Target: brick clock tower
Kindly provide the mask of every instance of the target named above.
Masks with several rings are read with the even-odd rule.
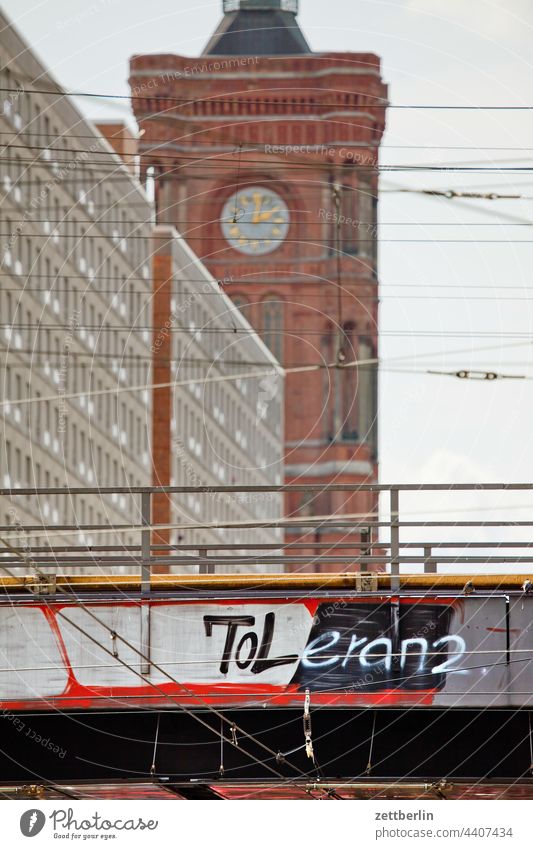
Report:
[[[298,0],[223,0],[223,19],[199,59],[170,54],[133,56],[131,63],[132,104],[142,133],[140,150],[143,176],[154,175],[158,222],[174,224],[286,368],[319,365],[318,369],[287,374],[285,385],[285,483],[368,483],[377,482],[377,365],[364,363],[377,357],[378,282],[376,261],[377,158],[384,125],[387,90],[381,78],[379,57],[366,53],[313,53],[297,23]],[[371,492],[288,493],[286,516],[364,514],[377,511],[377,500]],[[340,554],[335,544],[360,540],[360,530],[329,525],[311,529],[304,525],[292,528],[287,540],[308,543],[309,568],[338,569],[336,564],[318,566],[315,556]]]

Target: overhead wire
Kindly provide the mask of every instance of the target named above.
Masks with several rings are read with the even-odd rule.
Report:
[[[450,164],[442,165],[378,164],[350,164],[349,169],[361,173],[455,173],[478,174],[490,173],[503,174],[511,173],[518,175],[533,173],[533,166],[507,166],[489,165],[463,166]],[[223,159],[218,156],[206,157],[169,156],[172,162],[182,160],[162,173],[165,179],[171,179],[173,173],[196,164],[201,167],[202,171],[217,170],[227,175],[227,164],[235,165],[234,159]],[[283,164],[283,171],[293,171],[298,173],[305,170],[322,170],[330,172],[335,163],[328,163],[288,162]],[[91,171],[104,174],[118,172],[121,165],[125,167],[123,163],[105,162],[86,158],[82,160],[83,166],[90,166]],[[18,156],[8,157],[3,156],[2,160],[10,165],[31,164],[42,164],[48,166],[53,163],[43,160],[36,156],[30,158]],[[81,164],[76,157],[68,158],[64,157],[54,157],[55,165]],[[271,160],[245,160],[246,165],[263,166],[273,164]],[[134,174],[124,174],[120,173],[122,178],[134,178]],[[155,159],[147,165],[157,166],[161,163]],[[102,155],[109,157],[109,152],[101,151]],[[202,179],[200,175],[190,179]],[[54,148],[53,153],[60,153]],[[281,174],[277,181],[283,179]],[[349,170],[344,166],[345,173]],[[78,151],[83,153],[88,151]]]
[[[531,332],[527,330],[520,331],[494,330],[476,331],[444,330],[440,328],[425,328],[420,330],[414,329],[409,331],[401,330],[386,330],[380,331],[380,336],[395,338],[426,337],[433,338],[437,336],[445,338],[523,338],[528,340],[531,336]],[[231,326],[221,326],[211,327],[203,325],[192,325],[167,328],[164,332],[170,335],[183,334],[211,334],[250,335],[254,336],[266,332],[266,328],[259,327],[241,328],[235,328]],[[71,330],[70,325],[21,322],[15,325],[18,330]],[[280,336],[293,336],[297,333],[304,333],[310,336],[324,336],[327,329],[296,327],[272,332]],[[100,333],[112,333],[118,330],[124,332],[128,330],[123,324],[112,325],[108,324],[102,326],[98,325],[81,324],[77,327],[86,331]],[[162,328],[149,325],[135,325],[134,332],[153,331],[159,332]],[[9,330],[14,326],[10,323],[0,322],[0,328]],[[115,358],[121,359],[118,353]]]
[[[70,601],[79,607],[115,639],[122,643],[144,663],[148,663],[192,699],[217,717],[231,728],[236,728],[243,737],[252,742],[270,755],[278,763],[280,754],[271,749],[254,735],[248,732],[226,717],[224,713],[212,705],[185,685],[178,681],[162,667],[148,657],[122,635],[100,618],[71,590],[59,584],[56,591],[68,597]],[[211,732],[217,734],[216,730],[195,712],[189,709],[148,678],[141,672],[107,647],[65,614],[64,609],[55,608],[54,614],[64,619],[68,624],[139,678],[151,688],[163,696],[164,700],[173,703],[182,711],[193,718]],[[264,760],[260,761],[241,744],[231,738],[227,741],[257,764],[264,767],[272,774],[290,784],[291,780],[274,768]],[[2,545],[17,556],[41,577],[47,577],[25,553],[0,537]],[[283,758],[282,762],[302,776],[307,778],[307,774]],[[11,571],[0,560],[0,569],[10,576],[15,577]],[[52,608],[48,600],[44,600],[45,606],[52,612]]]
[[[282,146],[268,145],[244,147],[244,142],[239,142],[235,150],[212,151],[211,155],[200,158],[195,150],[203,145],[200,140],[188,145],[178,145],[179,139],[173,140],[161,140],[160,144],[147,145],[141,141],[139,151],[134,155],[140,158],[144,166],[150,154],[158,153],[154,165],[169,160],[179,166],[183,161],[196,162],[230,162],[235,165],[235,155],[237,155],[237,168],[243,154],[260,153],[267,155],[268,159],[253,160],[249,158],[243,161],[247,164],[262,165],[271,162],[273,157],[286,156],[289,161],[284,163],[284,168],[291,166],[313,169],[323,168],[329,171],[333,167],[338,167],[342,170],[380,167],[377,160],[365,162],[358,160],[356,156],[349,160],[338,163],[334,161],[321,163],[309,158],[322,152],[319,145],[316,151],[311,150],[306,158],[300,158],[290,150],[286,154]],[[63,155],[82,154],[104,156],[109,160],[111,151],[104,149],[98,150],[63,146],[61,149],[52,145],[61,139],[51,139],[52,144],[4,143],[2,149],[2,155],[5,151],[14,150],[36,151]],[[466,168],[479,167],[491,169],[528,160],[528,156],[506,159],[486,159],[487,164],[483,165],[484,160],[477,160],[469,162],[454,161],[449,163],[406,163],[396,166],[384,162],[382,167],[449,168],[462,167]],[[212,141],[203,143],[205,147],[214,147],[219,143]],[[351,151],[365,151],[364,147],[349,147]],[[228,160],[219,158],[232,152],[232,158]],[[79,164],[92,164],[85,157]],[[27,135],[23,131],[17,136],[19,140]],[[162,153],[158,151],[171,149],[173,153]],[[112,161],[108,164],[116,167],[119,163]],[[101,165],[101,161],[95,160],[95,164]],[[332,146],[330,150],[336,150],[336,146]],[[17,156],[16,161],[24,161]],[[269,147],[278,149],[268,151]],[[54,157],[55,162],[61,161]],[[69,134],[66,139],[72,138]]]
[[[120,280],[120,288],[100,289],[96,284],[98,280],[116,280],[115,276],[98,275],[92,283],[85,275],[65,274],[59,271],[51,274],[34,274],[23,275],[19,278],[22,282],[19,286],[13,287],[1,286],[2,291],[21,292],[27,291],[43,293],[44,287],[38,285],[32,286],[26,282],[31,278],[62,281],[71,280],[81,280],[87,283],[85,291],[78,290],[82,298],[87,294],[111,294],[119,297],[122,293],[139,293],[139,288],[124,289]],[[427,291],[429,287],[440,289],[444,288],[471,289],[507,289],[511,290],[533,288],[533,281],[525,280],[521,283],[509,282],[501,283],[495,282],[485,283],[462,281],[454,281],[440,282],[431,280],[426,282],[391,282],[379,283],[379,289],[404,288],[422,288]],[[312,277],[300,279],[300,272],[294,272],[295,279],[266,278],[259,280],[253,279],[254,271],[247,276],[228,279],[220,278],[213,281],[221,286],[251,286],[255,284],[266,285],[291,285],[301,287],[312,285],[317,287],[323,282],[322,278]],[[367,281],[350,281],[349,288],[378,288],[378,281],[374,278]],[[175,278],[177,284],[197,284],[198,280],[180,277]],[[138,282],[149,286],[150,282],[143,278],[134,279],[129,275],[125,275],[126,282]],[[7,277],[13,280],[18,278],[11,272],[0,272],[0,278]],[[72,288],[64,289],[54,287],[53,292],[73,292]],[[191,296],[192,292],[177,290],[174,294]],[[220,296],[218,290],[201,294]],[[235,305],[234,309],[241,309]]]
[[[390,226],[398,227],[402,226],[417,227],[439,226],[462,227],[533,227],[533,220],[523,220],[495,222],[477,221],[407,221],[379,221],[379,227]],[[69,208],[65,210],[65,215],[62,219],[25,217],[15,218],[9,216],[11,223],[56,224],[64,224],[69,222],[65,216],[73,210]],[[218,223],[222,220],[218,217],[213,219],[187,219],[182,221],[178,220],[168,224],[163,224],[159,226],[173,226],[179,229],[192,224],[202,224],[206,226]],[[150,220],[127,222],[129,228],[126,233],[118,238],[129,238],[131,232],[147,225],[154,226],[154,222]],[[124,228],[124,219],[116,219],[101,218],[91,221],[94,225],[103,224],[112,224],[119,225]],[[294,223],[318,223],[303,219]],[[90,223],[86,221],[76,221],[75,223],[82,225]],[[364,222],[357,222],[362,227],[366,226]],[[341,225],[343,223],[343,216],[339,216]],[[432,196],[435,192],[426,192]],[[305,210],[306,214],[311,214],[309,210]],[[336,224],[336,220],[330,223]]]
[[[489,150],[500,151],[514,151],[528,153],[533,151],[533,147],[499,145],[495,146],[479,145],[439,145],[417,144],[391,144],[385,143],[379,145],[379,149],[438,150],[483,151]],[[43,139],[45,134],[41,132],[29,132],[23,128],[19,130],[0,130],[0,137],[6,135],[14,136],[18,138],[22,137]],[[56,140],[71,139],[99,140],[96,134],[81,134],[68,131],[64,134],[59,134]],[[155,143],[165,145],[178,142],[182,137],[171,139],[161,137],[153,139]],[[263,151],[266,143],[259,143],[247,142],[248,149]],[[213,142],[195,138],[194,146],[213,146]],[[319,149],[325,145],[314,145]],[[331,148],[336,147],[332,143]],[[109,141],[106,135],[105,140]],[[189,137],[187,133],[184,137]]]
[[[0,408],[13,405],[28,404],[36,402],[42,403],[47,401],[68,400],[83,397],[91,397],[109,395],[114,395],[120,393],[172,387],[184,386],[200,382],[207,384],[241,380],[256,377],[272,376],[274,370],[281,376],[285,374],[304,373],[318,370],[321,366],[316,364],[288,369],[284,369],[280,366],[273,364],[259,371],[228,375],[218,375],[214,377],[192,378],[185,380],[172,381],[166,382],[115,387],[108,389],[89,390],[80,392],[20,399],[16,400],[10,399],[0,399]],[[357,366],[357,360],[340,366],[336,363],[329,366],[333,368],[348,368]]]
[[[154,94],[150,91],[146,94],[140,95],[130,94],[126,95],[81,91],[74,91],[42,89],[32,87],[30,91],[35,94],[49,95],[57,97],[85,97],[132,101],[145,100],[189,104],[196,102],[227,103],[242,105],[259,104],[264,105],[265,100],[254,100],[250,98],[233,99],[226,97],[205,97],[192,100],[188,98]],[[417,109],[488,111],[498,110],[509,111],[533,111],[533,105],[513,104],[496,105],[488,104],[397,104],[391,103],[385,98],[365,92],[340,91],[339,95],[361,96],[375,101],[375,103],[348,103],[350,107],[357,106],[392,109]],[[328,106],[337,108],[346,105],[339,101],[331,102],[317,100],[312,104],[305,105]],[[287,88],[278,88],[275,92],[285,93],[285,97],[290,96]],[[17,90],[9,87],[0,87],[0,92],[13,92]],[[135,69],[132,69],[132,77],[135,78]],[[158,78],[160,74],[154,73],[154,78]],[[260,119],[262,115],[256,115]]]

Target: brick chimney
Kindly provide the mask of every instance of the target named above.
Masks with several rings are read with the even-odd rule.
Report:
[[[110,121],[108,122],[99,122],[95,125],[99,131],[106,139],[132,173],[136,176],[138,170],[137,165],[138,143],[137,137],[133,134],[124,122]]]

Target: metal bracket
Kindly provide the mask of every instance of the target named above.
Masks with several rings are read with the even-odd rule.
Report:
[[[356,573],[356,592],[374,592],[378,590],[378,578],[377,574],[371,573]]]
[[[43,785],[38,785],[35,784],[31,785],[24,785],[17,787],[14,794],[14,798],[19,799],[38,799],[40,800],[44,798],[45,789]]]
[[[392,487],[390,491],[390,545],[391,567],[390,573],[391,575],[391,590],[394,592],[400,590],[400,538],[399,503],[399,489]]]
[[[453,790],[453,785],[448,783],[445,779],[443,779],[430,785],[427,785],[427,789],[433,792],[439,799],[446,800],[446,796],[445,793]]]
[[[36,595],[53,595],[56,593],[57,577],[55,574],[36,574],[26,579],[26,583],[29,589]]]

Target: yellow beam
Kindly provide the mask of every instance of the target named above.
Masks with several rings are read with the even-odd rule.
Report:
[[[216,575],[152,575],[151,585],[154,590],[207,589],[213,592],[227,590],[271,590],[275,592],[286,590],[315,590],[319,595],[321,590],[352,590],[356,588],[356,579],[361,573],[294,573],[290,574]],[[406,574],[399,577],[401,589],[446,590],[462,590],[468,582],[474,590],[519,590],[527,580],[533,581],[533,576],[524,574],[471,575],[463,574]],[[138,575],[76,575],[57,576],[57,586],[97,592],[118,588],[125,590],[139,590],[141,581]],[[0,579],[0,591],[9,592],[22,589],[28,589],[36,582],[33,576],[8,577],[3,575]],[[371,573],[378,590],[390,592],[390,575],[386,573]]]

